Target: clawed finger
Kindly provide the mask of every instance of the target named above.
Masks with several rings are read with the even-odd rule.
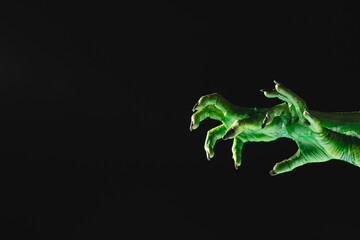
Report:
[[[278,82],[274,80],[275,85],[275,89],[271,90],[259,90],[263,92],[266,97],[271,98],[278,98],[288,103],[291,108],[293,107],[295,111],[297,116],[299,119],[303,119],[304,117],[302,113],[307,107],[306,102],[300,97],[292,91],[284,86],[283,84]]]
[[[286,103],[282,103],[284,104],[280,104],[268,110],[266,113],[261,126],[262,129],[266,127],[268,125],[272,123],[275,117],[281,117],[284,123],[288,123],[290,119],[290,114],[288,110],[288,107]]]
[[[271,124],[271,122],[272,122],[274,118],[274,115],[273,110],[272,112],[271,110],[267,112],[263,120],[261,127],[263,129],[266,127],[264,126]]]
[[[276,89],[268,90],[261,89],[260,91],[264,93],[264,95],[268,98],[280,98],[278,99],[282,100],[286,102],[290,102],[288,101],[290,100],[283,95],[279,93]]]
[[[321,133],[323,129],[323,127],[321,123],[317,118],[310,114],[308,110],[306,108],[303,113],[303,117],[304,116],[306,120],[308,120],[310,124],[310,128],[316,133]]]
[[[191,120],[190,127],[190,131],[194,130],[199,127],[200,122],[207,118],[208,117],[212,119],[222,121],[224,116],[222,112],[223,111],[221,111],[215,107],[211,106],[206,106],[206,107],[198,111],[192,115]]]
[[[236,120],[232,125],[226,132],[222,138],[223,140],[227,140],[232,138],[236,136],[238,134],[243,131],[244,127],[244,123],[243,120]]]
[[[198,111],[206,107],[207,106],[213,106],[217,108],[224,113],[228,111],[232,106],[232,104],[219,94],[218,93],[215,93],[207,95],[201,97],[197,103],[195,105],[192,110],[194,111]]]
[[[214,147],[217,140],[220,139],[225,132],[226,131],[226,127],[224,125],[220,125],[220,126],[214,128],[208,131],[207,134],[204,147],[208,161],[209,160],[214,156]]]
[[[241,133],[244,129],[249,130],[260,130],[261,128],[261,119],[253,118],[248,118],[246,119],[242,119],[236,120],[226,132],[222,138],[224,139],[222,140],[227,140],[233,138],[237,135]]]
[[[291,171],[295,168],[303,165],[307,163],[306,159],[303,156],[300,151],[299,149],[293,156],[276,164],[272,170],[270,170],[269,174],[272,176]]]
[[[304,100],[291,90],[286,87],[281,83],[278,82],[274,80],[275,86],[276,91],[283,95],[284,96],[288,99],[295,105],[297,105],[297,107],[305,109],[306,108],[306,104]]]
[[[294,105],[296,113],[299,118],[299,119],[303,119],[303,112],[307,107],[306,102],[300,97],[292,91],[284,86],[284,85],[274,80],[275,86],[276,91],[278,92],[287,98],[290,101],[286,101],[289,103],[293,105]]]
[[[232,147],[232,151],[233,155],[234,163],[235,168],[238,169],[238,168],[241,164],[241,154],[243,146],[243,142],[239,139],[238,138],[234,138],[233,144]]]

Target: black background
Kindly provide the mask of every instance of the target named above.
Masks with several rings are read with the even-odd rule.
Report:
[[[142,236],[176,239],[206,239],[243,238],[249,235],[274,237],[319,236],[359,237],[359,168],[339,161],[307,165],[285,174],[270,178],[268,173],[274,164],[292,155],[297,147],[290,139],[282,139],[268,143],[247,143],[243,150],[243,164],[237,172],[233,166],[230,141],[217,143],[213,160],[208,163],[203,148],[206,131],[219,124],[212,120],[204,121],[196,132],[189,132],[191,109],[201,95],[218,92],[235,104],[248,107],[271,107],[281,101],[266,98],[259,92],[259,88],[273,88],[272,80],[277,79],[304,98],[311,109],[326,111],[358,111],[360,22],[359,9],[355,6],[335,1],[318,2],[278,1],[228,3],[215,1],[147,1],[130,3],[57,1],[2,2],[0,8],[0,94],[1,124],[0,147],[2,185],[2,218],[7,221],[1,234],[10,234],[14,240],[24,236],[45,239],[119,239],[126,236],[136,239]]]

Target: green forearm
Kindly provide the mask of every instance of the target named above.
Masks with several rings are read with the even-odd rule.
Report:
[[[329,152],[331,152],[334,158],[345,161],[357,166],[360,166],[360,112],[334,112],[330,113],[317,111],[312,111],[313,115],[318,118],[322,125],[329,130],[325,132],[324,139],[328,139],[324,141],[325,146],[328,145]]]
[[[360,138],[360,112],[335,112],[327,113],[329,112],[312,111],[312,113],[315,117],[319,119],[321,123],[324,127],[333,131],[336,132],[355,137]]]
[[[360,139],[356,137],[346,135],[336,132],[330,130],[326,130],[320,135],[321,139],[320,140],[326,149],[331,155],[331,157],[340,160],[345,161],[354,165],[360,166]]]

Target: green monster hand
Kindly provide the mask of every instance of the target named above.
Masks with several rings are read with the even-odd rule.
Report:
[[[293,139],[298,146],[298,150],[293,156],[278,163],[274,167],[270,172],[272,176],[292,170],[307,163],[324,162],[332,159],[336,159],[345,161],[360,167],[360,112],[336,113],[328,113],[316,111],[309,111],[304,100],[283,85],[275,81],[275,89],[269,91],[261,90],[267,98],[278,98],[286,102],[268,109],[264,108],[246,108],[233,105],[220,95],[216,93],[204,96],[195,104],[193,111],[197,111],[191,117],[190,131],[196,129],[199,125],[201,121],[208,117],[222,122],[222,124],[208,131],[204,147],[209,161],[214,155],[214,146],[216,141],[221,138],[225,140],[229,139],[233,139],[233,144],[232,151],[236,169],[241,165],[241,150],[245,142],[266,142],[275,140],[282,137]]]

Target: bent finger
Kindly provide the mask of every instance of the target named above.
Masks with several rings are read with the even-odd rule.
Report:
[[[208,117],[212,119],[222,121],[224,116],[222,112],[223,111],[221,111],[215,107],[211,106],[206,106],[206,107],[198,111],[192,115],[191,120],[190,127],[190,131],[194,130],[199,127],[200,122],[207,118]]]
[[[241,156],[243,145],[245,143],[238,138],[234,138],[233,144],[232,147],[232,152],[234,161],[234,165],[237,170],[240,165],[241,165]]]
[[[293,104],[295,107],[295,109],[299,118],[302,119],[303,119],[303,112],[307,107],[306,103],[304,100],[291,90],[286,87],[282,84],[278,83],[279,82],[274,81],[275,85],[275,89],[281,94],[284,95],[288,100],[289,98],[289,103]]]
[[[217,108],[224,113],[228,111],[232,106],[232,104],[224,98],[224,97],[217,93],[213,93],[213,94],[206,95],[201,97],[198,102],[197,102],[193,108],[193,111],[198,111],[206,107],[207,106],[213,106]]]
[[[280,98],[278,99],[282,100],[286,102],[289,102],[289,99],[277,91],[276,89],[268,90],[261,89],[260,91],[264,93],[265,97],[270,98]]]
[[[207,159],[210,160],[214,155],[214,148],[216,141],[222,137],[226,130],[226,127],[222,124],[208,131],[207,134],[205,142],[204,148],[206,152]]]
[[[222,140],[227,140],[232,138],[241,133],[244,129],[251,130],[260,130],[261,128],[261,119],[259,118],[248,118],[246,119],[241,119],[237,120],[232,124],[230,128],[228,128],[226,132],[222,138],[224,139]]]
[[[303,117],[304,115],[305,119],[309,121],[311,130],[315,132],[316,133],[321,133],[323,131],[323,127],[321,123],[317,118],[310,114],[308,110],[306,108],[304,112],[303,113]]]
[[[271,108],[267,111],[263,120],[261,128],[263,129],[264,128],[268,125],[272,123],[273,119],[276,117],[281,117],[284,124],[286,124],[291,120],[291,116],[289,112],[289,109],[286,103],[281,103],[283,104],[280,104]]]
[[[268,173],[272,176],[291,171],[295,168],[303,165],[307,163],[308,163],[301,153],[299,149],[293,156],[278,163],[276,163],[272,170]]]

